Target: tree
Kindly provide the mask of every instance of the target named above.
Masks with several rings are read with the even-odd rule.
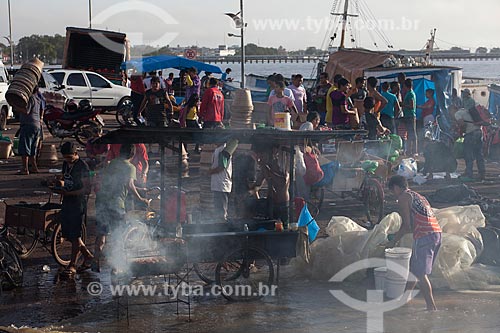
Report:
[[[476,54],[486,54],[488,51],[486,47],[478,47],[476,50]]]
[[[305,53],[306,55],[310,55],[311,56],[317,54],[319,50],[315,47],[308,47],[307,49],[306,47]]]
[[[491,54],[500,54],[500,48],[498,47],[494,47],[496,48],[492,48],[490,51]]]

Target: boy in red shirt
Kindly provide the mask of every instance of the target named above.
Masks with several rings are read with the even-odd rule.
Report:
[[[203,128],[224,128],[223,122],[224,114],[224,98],[223,94],[219,89],[217,85],[218,83],[217,79],[213,78],[209,78],[209,84],[210,88],[206,89],[203,95],[201,103],[199,116],[203,123]]]

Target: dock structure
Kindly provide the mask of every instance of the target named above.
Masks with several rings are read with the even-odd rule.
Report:
[[[320,56],[281,55],[246,55],[246,63],[306,63],[324,61],[328,61],[328,55]],[[488,53],[484,54],[472,53],[453,53],[437,52],[432,54],[431,59],[433,60],[456,61],[500,61],[500,53],[496,54]],[[241,56],[199,56],[197,60],[207,63],[241,63]],[[425,53],[409,52],[397,52],[396,54],[403,56],[420,57],[425,57]]]

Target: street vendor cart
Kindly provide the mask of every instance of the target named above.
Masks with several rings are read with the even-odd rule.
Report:
[[[174,238],[182,241],[182,260],[187,264],[193,264],[198,275],[206,282],[215,282],[222,287],[222,295],[231,300],[248,300],[262,297],[254,292],[249,295],[235,295],[232,286],[240,286],[254,288],[258,285],[272,286],[279,281],[279,267],[282,259],[296,257],[296,245],[300,231],[287,229],[275,229],[276,220],[271,218],[264,220],[217,221],[208,224],[198,223],[183,224],[182,235],[178,233],[174,237],[175,229],[185,221],[181,221],[182,154],[179,153],[177,183],[177,209],[176,216],[177,224],[165,224],[166,207],[167,175],[165,170],[166,160],[165,147],[178,147],[178,153],[182,151],[183,145],[189,143],[218,144],[237,139],[240,144],[274,146],[287,157],[290,184],[294,184],[294,146],[302,144],[306,139],[314,143],[320,143],[338,137],[352,136],[365,131],[283,131],[272,129],[216,129],[140,128],[132,127],[119,129],[111,132],[99,139],[99,143],[149,143],[158,143],[160,147],[160,161],[161,165],[160,184],[161,197],[159,220],[150,224],[155,230],[165,229],[149,235],[162,243],[161,239],[171,239],[166,243],[171,247]],[[289,225],[296,220],[294,202],[294,186],[289,186],[288,219]],[[164,265],[166,274],[176,273],[171,270],[181,267],[174,265]],[[169,256],[168,251],[155,249],[157,254]],[[143,275],[148,269],[139,272],[131,272],[131,275]],[[178,249],[170,252],[180,257]],[[160,274],[155,268],[154,274]]]

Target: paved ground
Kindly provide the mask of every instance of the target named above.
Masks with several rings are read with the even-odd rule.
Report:
[[[25,281],[23,287],[0,295],[0,326],[16,325],[65,331],[114,332],[297,332],[366,332],[366,315],[339,303],[328,291],[341,288],[354,297],[361,299],[366,298],[366,291],[374,282],[367,280],[355,285],[346,283],[342,285],[298,279],[285,273],[282,277],[280,291],[277,297],[267,297],[258,302],[244,303],[229,303],[221,297],[198,297],[194,299],[191,322],[187,322],[187,309],[181,306],[179,316],[175,315],[176,305],[150,305],[130,308],[128,324],[125,310],[117,311],[116,303],[109,291],[109,268],[99,274],[90,272],[78,275],[76,281],[63,281],[58,278],[58,268],[51,255],[41,246],[25,262]],[[425,304],[420,296],[410,303],[398,309],[385,314],[384,331],[389,332],[495,332],[500,325],[500,318],[497,314],[500,303],[500,291],[493,290],[479,292],[439,290],[435,294],[440,311],[431,314],[423,310]],[[41,181],[50,176],[46,168],[44,173],[27,176],[15,175],[21,163],[18,157],[0,161],[0,198],[9,202],[45,202],[49,195]],[[346,215],[356,220],[362,218],[361,205],[353,198],[341,198],[328,194],[319,219],[321,225],[325,227],[331,215]],[[482,195],[492,199],[498,198],[500,165],[488,162],[488,182],[470,184]],[[446,185],[459,182],[455,180],[448,183],[443,180],[436,180],[415,188],[426,195]],[[105,288],[99,297],[90,296],[86,287],[93,282],[100,282]],[[391,212],[395,208],[394,198],[388,195],[386,212]],[[186,185],[192,192],[196,192],[196,177],[192,177]],[[191,155],[192,175],[196,175],[197,155]],[[18,125],[12,124],[4,134],[13,136]],[[89,226],[92,235],[93,204],[91,200]],[[150,302],[151,298],[137,298],[130,302]],[[50,272],[43,272],[41,267],[46,264],[50,266]],[[0,205],[0,216],[4,217],[4,205]],[[112,116],[105,116],[107,123],[111,123]],[[47,141],[57,142],[46,134]],[[150,283],[146,278],[142,283]]]

